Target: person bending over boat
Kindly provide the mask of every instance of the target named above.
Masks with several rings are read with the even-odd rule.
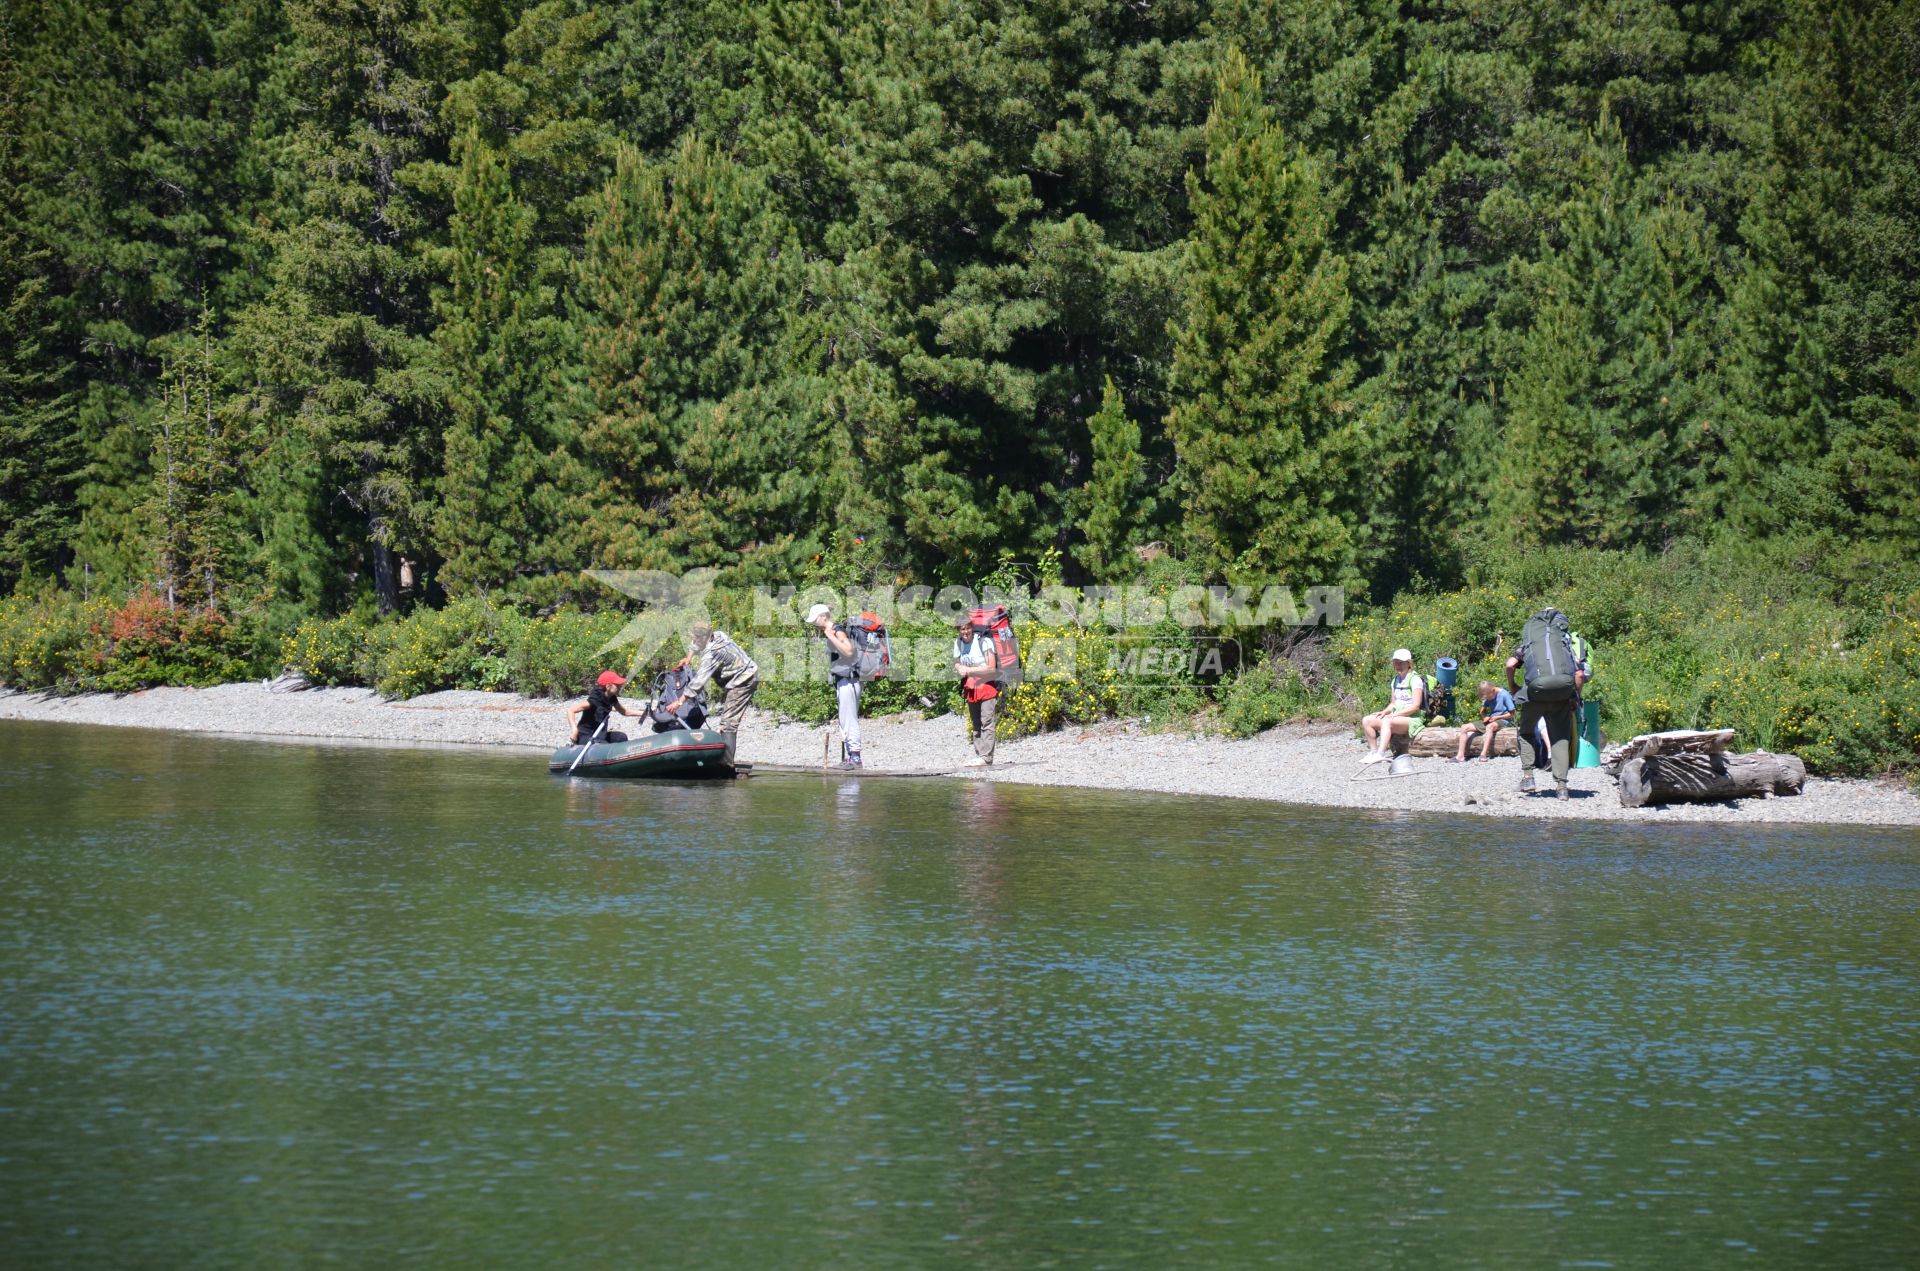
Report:
[[[720,729],[727,742],[729,761],[737,749],[737,738],[747,709],[759,685],[758,666],[745,651],[724,632],[716,630],[707,622],[697,622],[689,630],[689,655],[698,658],[697,668],[678,698],[663,707],[669,714],[678,711],[688,699],[701,691],[712,681],[725,693],[724,702],[716,712]]]
[[[570,706],[567,712],[573,725],[572,744],[578,745],[590,742],[624,742],[628,739],[626,733],[610,730],[600,734],[602,722],[609,722],[613,712],[630,717],[639,717],[639,712],[628,710],[618,697],[618,690],[628,681],[612,670],[605,670],[587,684],[587,701]]]

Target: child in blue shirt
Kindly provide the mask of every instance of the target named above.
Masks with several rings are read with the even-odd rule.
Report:
[[[1509,692],[1483,680],[1478,687],[1482,705],[1482,715],[1480,720],[1467,723],[1460,731],[1457,756],[1449,762],[1461,763],[1466,761],[1469,742],[1476,734],[1482,737],[1479,757],[1482,762],[1489,760],[1496,735],[1501,727],[1510,723],[1516,710],[1515,702]]]

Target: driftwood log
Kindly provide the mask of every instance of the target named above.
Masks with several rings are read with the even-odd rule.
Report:
[[[1622,764],[1618,776],[1621,803],[1628,808],[1670,803],[1711,802],[1751,796],[1799,794],[1806,776],[1804,763],[1797,757],[1761,751],[1743,754],[1721,753],[1671,755],[1633,758]]]
[[[1453,757],[1457,752],[1460,727],[1429,726],[1409,743],[1398,737],[1394,741],[1394,749],[1397,754],[1400,746],[1405,743],[1407,753],[1415,757]],[[1517,756],[1517,729],[1510,724],[1501,728],[1494,740],[1492,756]],[[1469,742],[1468,758],[1478,758],[1481,739],[1477,736]]]
[[[1694,754],[1711,754],[1726,751],[1736,733],[1733,729],[1671,730],[1657,733],[1637,735],[1623,743],[1609,747],[1603,752],[1601,766],[1611,775],[1617,775],[1622,765],[1635,758],[1664,756],[1683,753]]]

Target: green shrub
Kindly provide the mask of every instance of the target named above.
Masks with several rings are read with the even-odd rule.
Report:
[[[1247,737],[1283,723],[1352,716],[1352,711],[1337,698],[1329,685],[1310,686],[1298,667],[1284,661],[1274,664],[1255,665],[1221,682],[1216,691],[1220,726],[1233,736]]]
[[[598,652],[625,624],[625,616],[615,611],[588,615],[575,611],[563,611],[554,615],[525,621],[508,656],[509,679],[516,690],[529,696],[568,697],[582,693],[587,679],[605,663],[609,655]]]
[[[280,658],[283,667],[299,671],[312,684],[325,686],[357,685],[366,683],[359,664],[370,638],[372,625],[359,615],[350,614],[334,619],[305,618],[281,639]]]
[[[109,628],[114,606],[105,600],[84,601],[70,593],[50,590],[17,595],[0,602],[0,682],[13,689],[50,690],[66,693],[86,691],[94,687],[110,650]]]
[[[1296,675],[1285,669],[1278,671],[1266,666],[1257,666],[1242,671],[1222,685],[1218,695],[1221,724],[1228,733],[1240,737],[1248,737],[1291,719],[1304,700],[1304,692]]]
[[[401,699],[449,689],[493,690],[508,687],[512,664],[508,654],[519,642],[527,620],[512,609],[473,597],[452,602],[441,610],[417,609],[397,620],[377,626],[371,634],[359,670],[363,679],[384,696]]]

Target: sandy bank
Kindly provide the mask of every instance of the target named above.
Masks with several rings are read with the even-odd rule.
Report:
[[[1622,809],[1612,780],[1598,769],[1574,772],[1571,800],[1518,795],[1515,760],[1452,765],[1440,760],[1418,760],[1416,774],[1395,779],[1358,766],[1359,744],[1340,726],[1284,727],[1246,741],[1149,732],[1128,721],[1004,742],[990,779],[1002,782],[1199,794],[1340,807],[1644,822],[1811,823],[1920,826],[1920,800],[1898,785],[1870,781],[1813,779],[1797,798],[1752,799],[1729,805]],[[457,742],[550,751],[565,733],[560,704],[505,694],[446,692],[395,703],[364,689],[332,689],[274,695],[256,683],[206,689],[156,689],[124,696],[98,695],[64,698],[0,691],[0,718],[227,733],[403,742]],[[865,740],[867,763],[874,771],[981,775],[960,766],[969,755],[959,719],[903,716],[868,721]],[[837,750],[837,732],[755,713],[742,737],[741,759],[760,764],[819,766],[830,748]]]

